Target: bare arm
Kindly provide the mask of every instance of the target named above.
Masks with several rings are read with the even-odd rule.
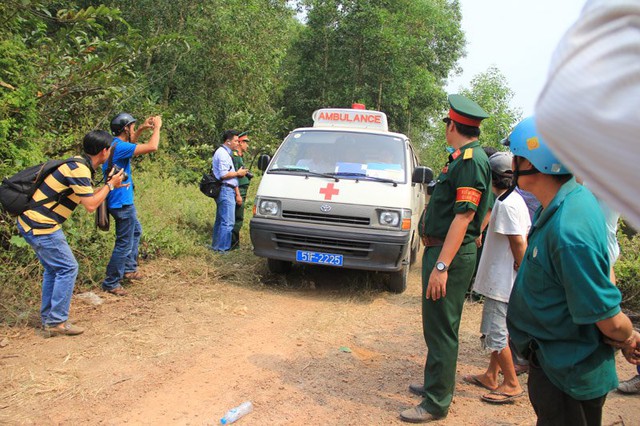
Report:
[[[597,326],[604,335],[610,339],[616,341],[624,341],[630,338],[633,331],[633,327],[629,318],[624,313],[620,312],[612,317],[611,317],[596,323]]]
[[[481,225],[481,227],[480,234],[476,240],[476,247],[481,247],[483,243],[483,233],[486,228],[487,227],[490,220],[492,209],[490,209],[492,208],[488,209],[484,219]]]
[[[512,253],[515,261],[514,269],[518,269],[522,262],[527,247],[527,243],[524,237],[520,235],[507,235]]]
[[[153,132],[148,142],[144,144],[138,144],[135,149],[134,156],[138,156],[157,151],[159,143],[160,135],[160,130],[162,126],[162,120],[161,116],[157,116],[146,119],[143,125],[137,130],[135,134],[132,138],[132,142],[136,142],[140,132],[148,128],[153,128]]]
[[[473,219],[475,215],[475,211],[469,210],[463,213],[456,214],[447,233],[442,249],[437,260],[443,262],[447,265],[450,265],[461,245],[467,230],[469,224]],[[436,300],[446,296],[446,286],[448,275],[448,271],[440,272],[434,268],[431,272],[426,292],[426,298]]]
[[[614,347],[622,350],[622,353],[629,362],[636,365],[640,365],[640,333],[634,330],[630,320],[624,313],[620,312],[610,318],[597,322],[596,325],[605,337],[604,341]]]
[[[80,198],[80,202],[83,206],[89,213],[93,213],[107,197],[110,191],[109,185],[105,185],[96,191],[90,196]],[[108,180],[108,184],[112,184],[114,188],[126,187],[130,184],[122,185],[123,170],[119,170],[121,171],[114,175]]]

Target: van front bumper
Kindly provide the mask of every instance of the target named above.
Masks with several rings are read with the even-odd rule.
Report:
[[[410,246],[410,231],[396,231],[365,228],[344,227],[332,225],[300,223],[278,220],[253,217],[250,222],[250,233],[255,255],[262,257],[287,261],[295,262],[297,250],[310,251],[331,254],[339,254],[343,256],[343,267],[364,270],[391,272],[400,270],[406,263]]]

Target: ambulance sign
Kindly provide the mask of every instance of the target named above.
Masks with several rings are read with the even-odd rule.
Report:
[[[359,109],[341,109],[328,108],[316,110],[313,114],[314,127],[331,127],[368,129],[382,131],[388,131],[388,126],[386,114],[378,111]]]

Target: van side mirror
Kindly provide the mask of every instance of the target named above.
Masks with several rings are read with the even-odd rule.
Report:
[[[257,165],[258,169],[264,172],[268,166],[271,160],[270,156],[266,154],[262,154],[258,159]]]
[[[415,183],[423,184],[431,182],[433,179],[433,172],[429,167],[419,166],[414,169],[412,177],[412,182]]]

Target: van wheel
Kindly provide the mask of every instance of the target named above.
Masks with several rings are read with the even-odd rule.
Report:
[[[292,262],[275,259],[268,258],[267,260],[268,268],[271,273],[281,274],[285,274],[290,272],[292,266]]]
[[[409,265],[405,265],[400,271],[390,273],[389,276],[388,286],[387,287],[390,292],[399,294],[404,292],[406,290],[409,272]]]

